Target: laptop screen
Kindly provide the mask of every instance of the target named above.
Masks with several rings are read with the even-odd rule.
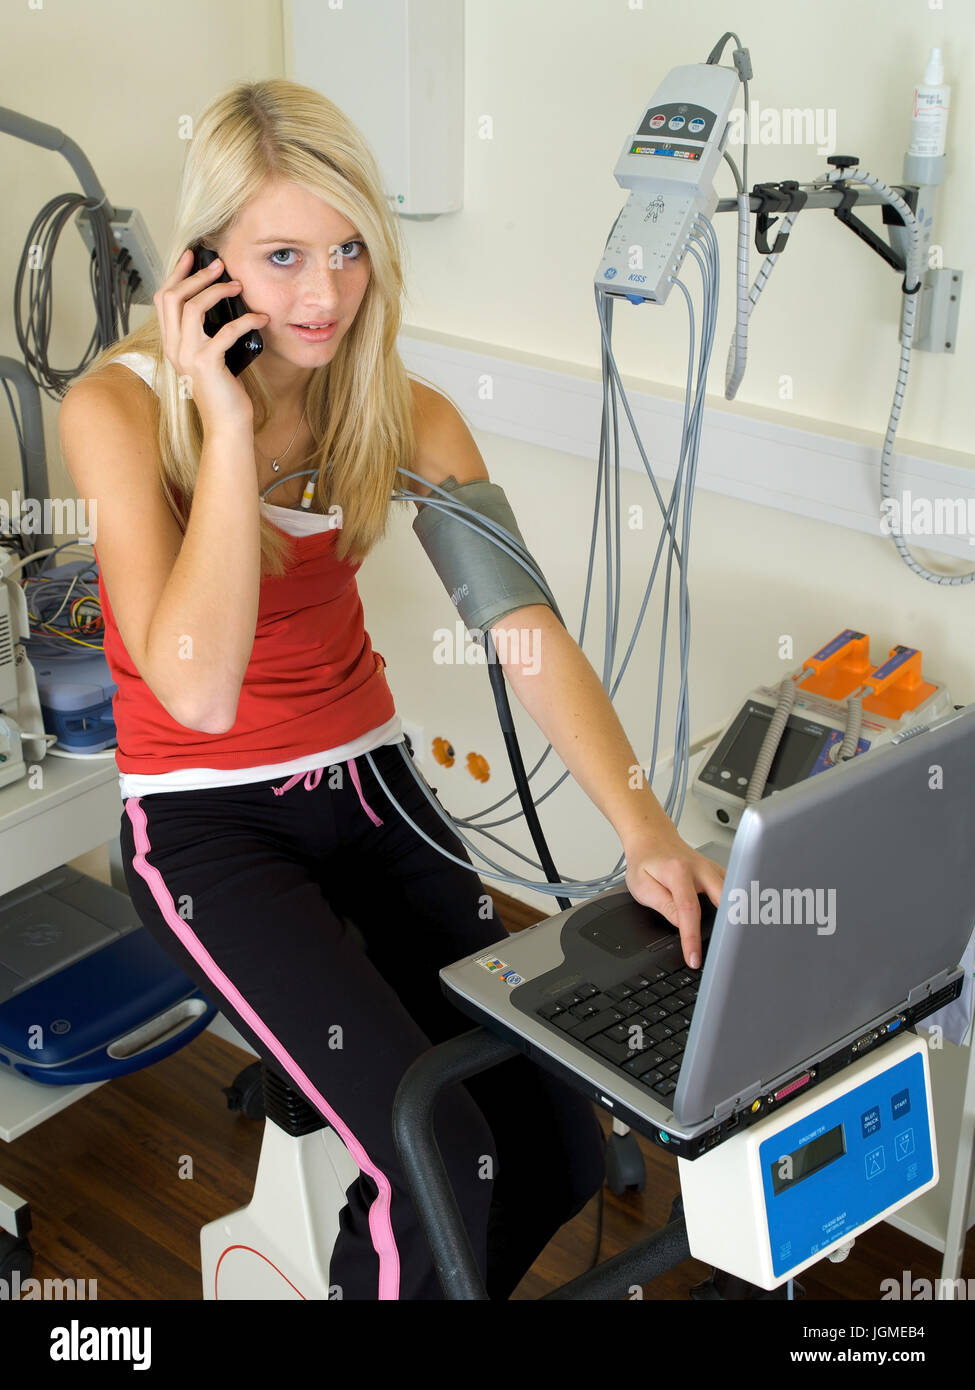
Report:
[[[704,1121],[721,1105],[759,1083],[763,1087],[905,1003],[911,991],[958,964],[975,927],[975,704],[904,742],[889,744],[819,774],[747,808],[736,834],[674,1102],[674,1116],[687,1125]]]

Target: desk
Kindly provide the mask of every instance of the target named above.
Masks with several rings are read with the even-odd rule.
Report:
[[[84,761],[48,755],[37,765],[35,773],[0,789],[0,894],[5,894],[95,848],[108,843],[112,886],[126,893],[118,836],[122,804],[114,758]],[[11,1142],[104,1083],[59,1087],[39,1085],[0,1067],[0,1139]],[[22,1198],[0,1186],[0,1226],[13,1232],[18,1228],[17,1212],[26,1208]]]
[[[95,848],[109,842],[113,887],[128,892],[122,873],[118,836],[122,805],[114,757],[89,762],[50,755],[34,766],[41,785],[33,788],[31,775],[0,789],[0,894],[5,894]]]

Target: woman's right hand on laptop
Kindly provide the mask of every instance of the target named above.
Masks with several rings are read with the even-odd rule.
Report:
[[[719,904],[726,871],[722,866],[691,848],[674,828],[671,834],[662,837],[659,831],[629,841],[624,847],[627,867],[625,883],[634,899],[659,912],[679,931],[684,958],[689,968],[699,969],[703,959],[701,936],[701,907],[697,893],[704,892],[716,908]]]

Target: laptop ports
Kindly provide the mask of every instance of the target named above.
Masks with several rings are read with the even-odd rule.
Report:
[[[774,1100],[779,1101],[796,1092],[809,1083],[812,1077],[812,1071],[807,1071],[774,1093]]]

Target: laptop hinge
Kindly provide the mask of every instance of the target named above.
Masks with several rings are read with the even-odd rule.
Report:
[[[922,1001],[932,994],[949,983],[949,977],[956,977],[960,972],[955,968],[943,970],[924,983],[912,989],[907,996],[907,1005],[913,1005]]]
[[[747,1105],[763,1093],[764,1088],[759,1081],[751,1084],[743,1091],[715,1106],[713,1116],[715,1122],[720,1123],[737,1111],[742,1105]]]

